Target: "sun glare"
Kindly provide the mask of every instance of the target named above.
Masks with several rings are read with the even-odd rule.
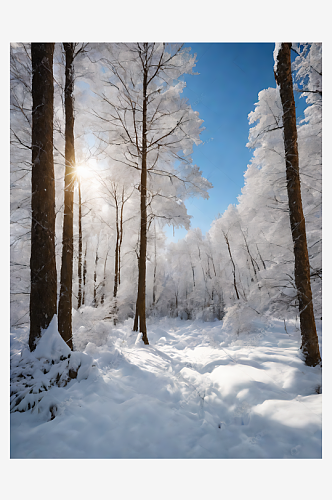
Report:
[[[82,178],[87,178],[89,175],[89,168],[85,165],[77,165],[76,168],[78,175]]]

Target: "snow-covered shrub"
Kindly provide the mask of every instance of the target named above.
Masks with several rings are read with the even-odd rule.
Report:
[[[257,331],[257,328],[261,328],[264,317],[257,311],[250,306],[248,302],[240,302],[227,308],[226,309],[226,313],[223,319],[223,325],[222,330],[226,333],[233,333],[238,335],[242,333],[252,333]]]
[[[24,347],[22,351],[11,356],[11,368],[10,375],[11,381],[10,412],[18,411],[22,412],[32,410],[43,414],[46,419],[54,418],[57,410],[56,400],[51,395],[44,399],[47,392],[53,387],[63,388],[73,381],[78,382],[89,377],[92,369],[92,358],[88,355],[81,352],[72,352],[58,333],[57,322],[58,317],[54,316],[48,328],[43,333],[37,344],[36,349],[31,353],[28,347]]]

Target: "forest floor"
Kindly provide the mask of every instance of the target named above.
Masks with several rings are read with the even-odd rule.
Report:
[[[38,393],[39,399],[32,410],[11,412],[11,458],[322,458],[321,367],[310,368],[305,365],[300,356],[300,334],[296,325],[287,321],[287,333],[283,322],[274,319],[268,326],[258,325],[254,333],[239,335],[223,332],[222,322],[182,321],[178,319],[149,319],[148,324],[149,345],[145,346],[137,333],[132,332],[132,319],[114,327],[110,322],[102,321],[90,323],[86,320],[90,308],[85,308],[82,318],[77,312],[74,318],[74,349],[86,353],[73,356],[81,365],[77,376],[63,387],[53,386],[47,391]],[[41,363],[47,367],[53,346],[58,342],[56,330],[50,333],[48,343],[39,358],[27,353],[27,329],[11,332],[11,362],[12,378],[24,364],[35,384],[40,383],[47,374],[41,370]],[[56,360],[52,369],[67,361]],[[28,396],[21,403],[23,409]]]

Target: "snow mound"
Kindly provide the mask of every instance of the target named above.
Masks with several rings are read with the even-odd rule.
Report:
[[[61,356],[68,356],[71,351],[66,343],[59,334],[58,329],[57,317],[58,316],[54,315],[47,329],[43,331],[41,337],[38,341],[36,348],[34,352],[36,358],[39,359],[44,358],[48,359],[59,360]]]

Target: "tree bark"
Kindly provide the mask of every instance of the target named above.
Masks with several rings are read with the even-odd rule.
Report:
[[[58,318],[59,332],[69,347],[73,350],[72,337],[72,286],[73,264],[73,203],[74,191],[75,169],[74,126],[74,110],[73,101],[74,79],[74,69],[73,65],[74,55],[74,43],[63,43],[66,58],[65,81],[65,177],[64,200],[64,211],[63,234],[62,257],[59,306],[58,309]]]
[[[36,341],[42,336],[42,330],[48,327],[53,317],[57,312],[57,284],[55,250],[55,195],[53,149],[53,101],[54,97],[53,76],[53,61],[54,43],[31,43],[32,67],[32,162],[32,186],[31,207],[32,213],[31,236],[31,249],[30,268],[31,272],[29,348],[32,352],[36,346]]]
[[[147,335],[146,322],[146,306],[145,302],[146,288],[146,262],[147,240],[147,209],[146,205],[147,185],[147,143],[146,141],[147,127],[147,70],[148,69],[144,68],[143,81],[143,107],[142,142],[142,165],[141,169],[140,202],[141,221],[140,226],[140,241],[139,264],[138,289],[136,308],[136,312],[133,331],[140,331],[142,334],[142,339],[145,344],[149,344]]]
[[[280,88],[280,94],[283,110],[284,144],[285,153],[287,186],[291,229],[295,261],[295,282],[299,304],[300,322],[302,341],[301,348],[307,365],[315,366],[321,362],[318,340],[313,309],[312,296],[310,280],[310,267],[307,246],[305,222],[302,206],[297,138],[296,116],[291,69],[291,43],[282,43],[277,58],[277,66],[275,75],[276,81]]]
[[[81,181],[79,177],[78,178],[78,187],[79,205],[79,209],[78,224],[79,230],[78,253],[78,305],[78,309],[81,307],[82,303],[82,255],[83,251],[82,246],[82,214],[81,191]]]

